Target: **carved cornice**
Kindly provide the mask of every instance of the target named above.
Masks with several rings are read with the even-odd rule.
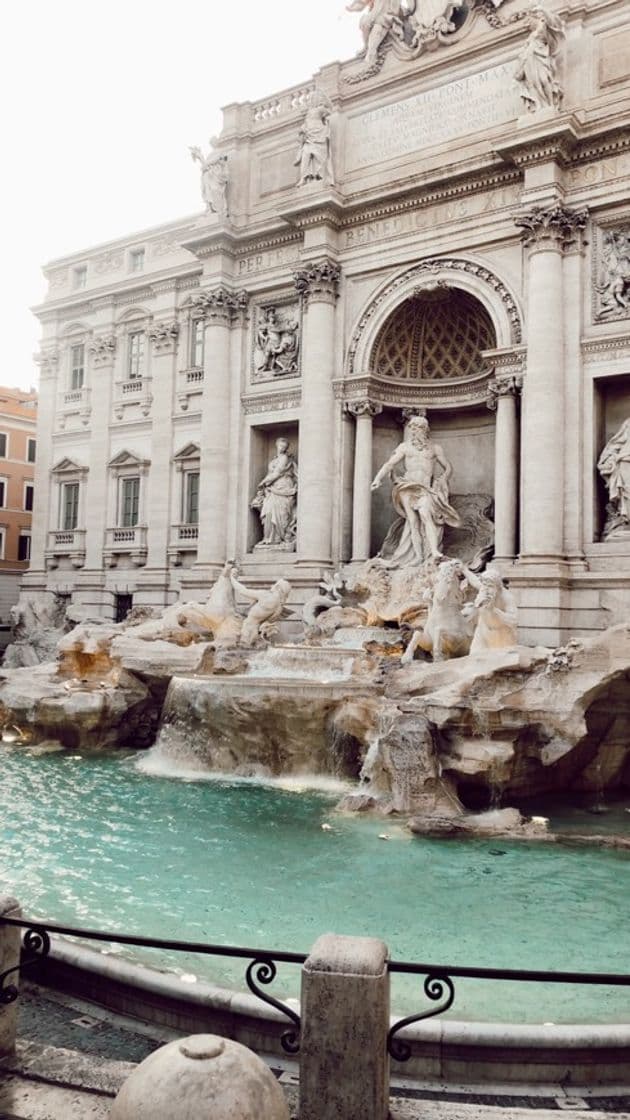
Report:
[[[488,383],[487,407],[493,411],[497,410],[499,398],[507,397],[516,397],[520,394],[523,384],[523,379],[519,376],[507,376],[509,377],[495,378]]]
[[[203,317],[208,323],[228,326],[232,326],[246,314],[249,301],[249,294],[245,291],[234,292],[222,286],[211,290],[205,289],[190,298],[188,305],[198,317]]]
[[[294,279],[296,288],[301,298],[305,301],[314,301],[334,302],[337,297],[341,275],[341,269],[338,263],[327,257],[306,263],[294,270]]]
[[[563,166],[568,164],[577,146],[580,124],[573,118],[563,118],[556,125],[546,126],[543,135],[521,134],[497,145],[496,152],[503,159],[522,169],[541,163],[554,161]],[[535,117],[532,117],[532,131],[536,128]]]
[[[578,240],[586,227],[588,219],[588,209],[574,210],[558,203],[548,207],[535,207],[530,211],[515,217],[515,225],[522,230],[522,238],[527,248],[540,247],[553,247],[561,251],[567,249]]]
[[[117,339],[115,334],[105,334],[93,338],[88,347],[92,363],[95,368],[103,367],[114,362],[117,343]]]
[[[273,393],[243,396],[242,398],[243,411],[245,415],[264,413],[271,413],[299,408],[301,404],[301,394],[299,390],[292,389]]]
[[[585,360],[591,362],[608,362],[618,360],[627,360],[630,356],[630,335],[625,335],[592,340],[583,340],[582,345],[582,350]]]
[[[148,331],[148,337],[157,355],[158,354],[173,353],[177,346],[177,342],[180,331],[179,323],[174,319],[155,323]]]
[[[357,418],[362,417],[368,417],[373,418],[378,415],[383,411],[383,406],[368,399],[359,400],[345,401],[343,410]]]
[[[333,382],[333,388],[335,399],[350,407],[355,401],[362,402],[367,399],[383,406],[409,410],[414,414],[420,414],[427,408],[457,408],[468,405],[476,405],[485,403],[487,398],[487,387],[490,376],[489,372],[472,383],[468,381],[445,383],[394,382],[382,380],[367,373],[358,377],[340,379]]]

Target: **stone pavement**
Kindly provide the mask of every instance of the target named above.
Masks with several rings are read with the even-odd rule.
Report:
[[[136,1064],[161,1044],[177,1036],[175,1032],[137,1023],[86,1004],[32,988],[25,988],[20,998],[19,1041],[16,1057],[3,1063],[0,1072],[0,1120],[107,1120],[115,1093]],[[557,1120],[564,1113],[580,1120],[630,1120],[630,1094],[627,1088],[616,1090],[566,1090],[561,1087],[491,1086],[476,1087],[430,1086],[400,1079],[393,1084],[390,1120]],[[287,1094],[293,1119],[297,1120],[297,1066],[274,1058],[269,1061]]]

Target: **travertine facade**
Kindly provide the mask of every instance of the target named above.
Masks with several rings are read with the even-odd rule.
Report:
[[[630,414],[630,0],[549,0],[543,9],[520,0],[470,0],[467,6],[432,0],[411,14],[396,1],[357,3],[367,53],[358,59],[326,66],[304,86],[226,109],[215,158],[192,150],[201,163],[206,212],[48,265],[49,294],[39,313],[43,328],[36,521],[27,590],[59,590],[111,618],[133,602],[164,605],[179,596],[198,599],[227,559],[237,560],[245,583],[262,586],[284,577],[304,599],[326,570],[375,556],[394,518],[390,484],[371,491],[373,478],[401,442],[410,415],[428,416],[431,433],[452,468],[449,502],[494,497],[496,560],[518,602],[521,637],[554,645],[571,633],[586,634],[630,613],[630,534],[610,532],[610,477],[596,471],[602,454]],[[297,518],[276,550],[255,500],[281,440],[297,463]]]

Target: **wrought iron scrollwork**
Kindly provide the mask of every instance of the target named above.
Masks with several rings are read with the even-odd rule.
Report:
[[[436,1007],[420,1014],[409,1016],[397,1022],[388,1032],[387,1047],[390,1056],[398,1062],[407,1062],[411,1058],[412,1049],[409,1043],[397,1037],[398,1033],[409,1025],[443,1014],[453,1005],[455,998],[455,988],[452,980],[447,975],[434,973],[427,975],[424,985],[424,992],[428,999],[434,1002],[443,1001]]]
[[[264,985],[272,984],[277,974],[277,966],[271,958],[257,958],[250,963],[246,971],[246,982],[251,992],[259,999],[271,1006],[280,1012],[294,1023],[294,1027],[284,1032],[281,1037],[281,1044],[286,1053],[294,1055],[300,1051],[300,1042],[301,1020],[299,1015],[292,1009],[259,988],[257,982]]]
[[[6,1006],[16,1001],[19,995],[17,985],[6,982],[13,973],[17,974],[38,963],[49,954],[51,945],[49,933],[42,927],[34,926],[27,929],[24,935],[22,945],[23,951],[34,955],[21,960],[18,964],[0,973],[0,1005]]]

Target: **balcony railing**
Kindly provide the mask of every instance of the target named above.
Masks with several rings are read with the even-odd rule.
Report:
[[[183,411],[187,411],[190,404],[190,397],[203,393],[204,377],[204,368],[195,366],[180,370],[178,376],[177,394],[180,407]]]
[[[176,566],[181,566],[185,556],[197,552],[199,533],[199,524],[183,523],[171,526],[168,548],[168,553],[172,563]]]
[[[147,527],[139,525],[128,527],[111,527],[106,530],[104,554],[105,562],[112,567],[116,566],[117,558],[121,555],[130,555],[133,563],[137,566],[141,566],[146,562],[147,550]]]
[[[60,557],[69,557],[73,567],[82,567],[85,561],[86,545],[86,530],[74,529],[76,530],[56,530],[49,532],[46,553],[50,566],[56,567]]]
[[[119,419],[123,418],[125,408],[139,404],[144,415],[148,415],[152,401],[151,385],[153,380],[149,377],[139,377],[117,382],[115,387],[114,414]]]

